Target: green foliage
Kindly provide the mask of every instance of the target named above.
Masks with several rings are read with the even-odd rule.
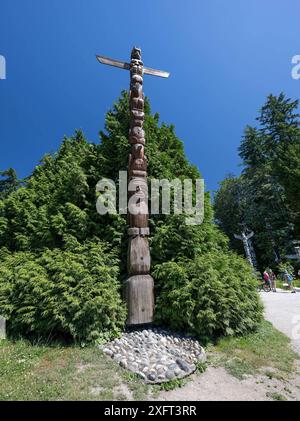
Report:
[[[183,378],[179,379],[178,378],[165,382],[163,382],[157,386],[154,387],[158,390],[156,391],[170,391],[176,389],[181,388],[186,385],[189,380],[188,378]]]
[[[121,299],[121,284],[126,275],[127,237],[125,216],[119,215],[99,215],[96,210],[96,183],[104,177],[118,181],[119,170],[126,170],[129,148],[127,139],[129,125],[128,92],[123,92],[121,98],[107,114],[105,132],[100,132],[101,144],[88,143],[80,131],[70,138],[65,138],[56,154],[45,156],[19,189],[13,191],[0,202],[0,313],[8,318],[12,333],[57,334],[66,334],[77,340],[103,340],[118,334],[124,325],[126,314]],[[193,226],[185,224],[185,215],[150,215],[152,266],[154,275],[157,279],[156,287],[157,303],[157,320],[177,328],[187,329],[200,335],[241,333],[255,327],[260,317],[260,307],[248,264],[228,252],[228,240],[214,224],[209,194],[205,195],[205,212],[203,224]],[[200,177],[199,171],[185,157],[183,143],[176,137],[173,126],[159,123],[159,115],[151,115],[149,103],[146,99],[145,115],[146,151],[149,161],[148,173],[150,182],[154,178],[161,179],[188,178],[195,180]]]
[[[229,176],[220,184],[220,188],[215,197],[215,209],[217,221],[224,232],[230,237],[232,246],[237,250],[241,251],[241,247],[233,238],[233,234],[240,231],[240,225],[245,224],[256,233],[253,240],[260,266],[275,266],[289,252],[292,239],[300,236],[300,221],[298,188],[300,181],[300,139],[299,116],[296,112],[298,101],[293,101],[281,94],[277,96],[270,95],[261,110],[257,119],[259,126],[253,127],[247,126],[239,150],[239,154],[243,161],[244,169],[240,177]]]
[[[78,341],[87,340],[95,340],[102,334],[116,335],[124,325],[126,312],[120,297],[118,280],[119,262],[114,253],[109,251],[107,246],[99,241],[85,243],[80,245],[73,238],[73,244],[69,241],[67,250],[57,249],[47,249],[38,256],[28,252],[17,252],[12,254],[2,249],[0,271],[0,302],[1,314],[8,318],[11,331],[15,332],[45,336],[51,334],[66,334]]]
[[[202,224],[193,226],[185,224],[185,215],[171,215],[164,219],[157,220],[152,229],[153,235],[151,239],[151,244],[152,256],[154,264],[176,260],[193,259],[197,256],[213,250],[226,250],[228,241],[226,237],[222,234],[207,216]],[[206,210],[211,211],[211,205],[206,200]]]
[[[287,272],[290,274],[292,274],[294,270],[293,266],[288,262],[283,262],[278,265],[278,269],[280,274],[283,275]]]
[[[160,293],[157,299],[156,316],[158,322],[170,324],[172,328],[182,330],[195,332],[199,337],[222,335],[242,334],[255,329],[262,317],[262,306],[255,291],[256,284],[250,267],[244,260],[234,254],[217,252],[210,252],[199,256],[190,261],[174,262],[163,263],[156,266],[154,274]]]
[[[6,197],[12,192],[16,190],[19,184],[15,170],[11,168],[8,168],[10,169],[4,171],[0,171],[0,200],[5,198]]]
[[[274,400],[275,401],[286,401],[287,399],[286,397],[281,394],[277,392],[268,392],[267,391],[266,396]]]
[[[287,203],[291,210],[292,211],[296,237],[300,239],[300,197],[299,193],[300,177],[300,139],[298,142],[290,143],[283,148],[281,150],[277,160],[275,166],[280,182],[284,189]]]
[[[196,369],[197,373],[201,374],[205,372],[207,368],[207,362],[198,362],[196,365]]]
[[[220,184],[219,190],[216,193],[214,199],[215,219],[222,229],[228,236],[230,240],[230,244],[234,249],[244,253],[243,245],[240,240],[235,239],[234,234],[240,234],[242,227],[241,225],[245,220],[247,209],[247,202],[245,193],[246,189],[246,180],[242,177],[236,177],[233,175],[228,175]]]

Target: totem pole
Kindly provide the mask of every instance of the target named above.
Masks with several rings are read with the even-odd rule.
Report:
[[[244,247],[246,257],[250,264],[254,269],[257,269],[257,265],[256,258],[252,244],[250,239],[253,237],[254,233],[252,232],[251,231],[248,235],[245,230],[242,230],[241,235],[233,234],[236,239],[242,240]]]
[[[131,62],[127,63],[101,56],[96,56],[101,63],[110,65],[130,71],[130,117],[129,140],[131,147],[131,152],[129,156],[128,169],[128,232],[129,238],[127,263],[128,273],[128,278],[125,282],[125,291],[128,309],[128,316],[127,323],[130,325],[145,324],[153,322],[154,302],[154,281],[150,274],[150,252],[148,238],[149,234],[148,217],[147,159],[145,155],[145,134],[143,129],[144,115],[143,74],[147,74],[164,77],[168,77],[170,73],[144,67],[141,58],[141,49],[134,47],[131,53]]]

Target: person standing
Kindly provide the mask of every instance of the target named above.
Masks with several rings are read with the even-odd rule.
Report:
[[[276,276],[274,272],[273,273],[272,269],[270,269],[269,273],[271,285],[271,288],[273,292],[276,292]]]
[[[265,269],[265,271],[263,273],[263,278],[265,282],[265,284],[269,285],[270,283],[270,277],[267,269]]]
[[[285,274],[286,280],[288,284],[288,289],[291,290],[291,293],[295,293],[296,292],[293,287],[293,277],[286,269]]]
[[[284,272],[284,277],[288,285],[288,288],[290,291],[295,293],[296,292],[293,287],[293,279],[294,281],[293,274],[292,276],[286,268]]]

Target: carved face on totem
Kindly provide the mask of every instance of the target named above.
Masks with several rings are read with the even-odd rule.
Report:
[[[136,144],[132,146],[132,153],[134,158],[137,159],[143,159],[144,157],[144,146],[140,144]]]
[[[141,60],[141,49],[137,47],[134,47],[132,50],[131,55],[131,59]]]
[[[141,127],[135,126],[131,128],[130,127],[129,136],[130,143],[134,144],[137,143],[141,144],[145,144],[145,135],[144,131]]]

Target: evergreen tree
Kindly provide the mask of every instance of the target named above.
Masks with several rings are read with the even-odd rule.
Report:
[[[281,184],[284,188],[286,199],[290,208],[293,213],[293,218],[295,229],[295,237],[299,239],[300,237],[300,196],[299,192],[300,180],[300,141],[291,143],[280,154],[276,162],[276,170]]]
[[[4,171],[0,171],[0,177],[6,177],[3,179],[0,178],[0,200],[3,199],[9,195],[9,194],[17,189],[19,183],[18,182],[17,175],[14,169],[10,168],[9,169]]]
[[[278,97],[270,95],[262,108],[257,119],[259,126],[254,128],[247,125],[239,150],[239,154],[243,161],[244,168],[241,176],[235,180],[227,179],[222,183],[219,191],[216,196],[215,207],[219,225],[231,238],[232,232],[228,228],[228,216],[233,206],[240,210],[236,212],[237,217],[255,232],[254,243],[258,255],[258,259],[262,266],[277,264],[285,255],[289,248],[292,240],[299,231],[296,215],[298,207],[296,191],[297,177],[297,168],[300,157],[297,153],[300,138],[299,123],[299,116],[296,111],[299,102],[287,98],[281,93]],[[237,203],[229,188],[230,183],[236,183],[240,186],[239,191],[244,200]],[[293,160],[294,167],[290,167]],[[227,202],[222,198],[227,197]]]
[[[236,178],[233,174],[229,174],[220,184],[220,186],[214,197],[215,219],[218,224],[230,239],[230,244],[232,248],[237,250],[242,254],[244,251],[243,246],[240,240],[235,239],[234,235],[240,233],[246,220],[247,202],[245,193],[246,191],[246,180],[241,176]]]

